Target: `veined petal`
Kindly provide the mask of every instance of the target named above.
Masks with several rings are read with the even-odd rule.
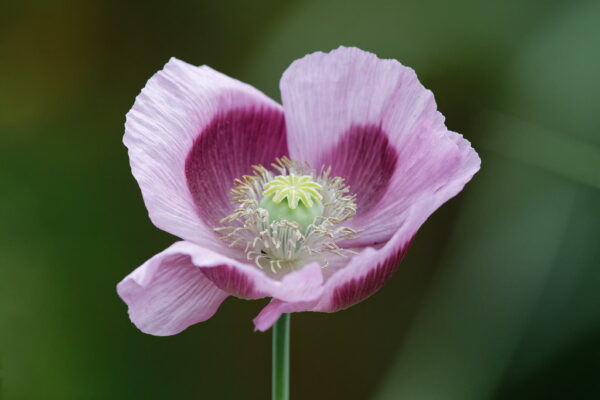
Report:
[[[305,311],[309,311],[316,305],[318,301],[302,302],[286,302],[274,299],[267,304],[253,320],[256,330],[263,332],[271,328],[273,324],[277,321],[282,314]]]
[[[369,297],[381,288],[393,275],[399,266],[419,228],[438,207],[461,190],[479,168],[480,160],[467,141],[460,135],[449,131],[449,136],[459,149],[460,162],[444,185],[440,186],[433,192],[418,198],[398,217],[400,224],[392,238],[377,247],[365,247],[347,262],[335,265],[326,277],[321,296],[315,301],[292,302],[273,300],[264,308],[254,320],[256,329],[263,331],[269,329],[282,313],[310,311],[332,312],[347,308]]]
[[[205,66],[197,67],[172,58],[164,68],[153,76],[137,98],[133,107],[127,115],[124,143],[128,147],[132,171],[140,186],[151,219],[157,227],[192,242],[213,247],[218,243],[212,229],[232,209],[228,195],[235,179],[250,171],[251,164],[269,164],[273,159],[287,154],[283,114],[279,105],[254,88],[224,75]]]
[[[381,288],[391,277],[399,266],[402,259],[410,246],[412,239],[409,232],[417,232],[414,226],[408,226],[397,232],[392,239],[388,241],[384,247],[377,249],[370,247],[363,250],[360,254],[356,255],[344,266],[336,270],[327,280],[324,285],[322,294],[319,299],[313,301],[293,302],[282,301],[275,299],[265,306],[254,320],[255,328],[261,331],[267,331],[283,313],[287,313],[307,311],[333,312],[347,308],[369,297]]]
[[[118,295],[128,304],[130,319],[144,333],[160,336],[173,335],[182,331],[191,325],[204,321],[212,317],[228,294],[214,285],[192,261],[190,256],[176,250],[178,245],[174,245],[153,257],[121,281],[117,286]]]
[[[285,72],[280,82],[291,157],[307,161],[318,168],[322,165],[332,166],[332,174],[343,177],[357,197],[357,215],[350,223],[351,227],[363,230],[359,239],[347,245],[358,247],[381,244],[390,239],[404,222],[409,208],[430,196],[441,197],[438,192],[460,180],[463,186],[479,168],[477,155],[463,139],[464,149],[459,146],[454,134],[446,129],[443,116],[438,112],[432,93],[421,85],[414,71],[393,60],[382,60],[370,53],[354,48],[342,47],[329,53],[314,53],[294,62]],[[474,160],[465,168],[465,157]]]
[[[301,269],[288,273],[279,279],[275,279],[254,265],[244,263],[208,249],[201,247],[190,242],[181,241],[175,243],[163,253],[184,255],[189,258],[192,264],[199,268],[205,276],[217,287],[231,295],[246,299],[256,299],[266,297],[271,297],[287,301],[308,301],[319,297],[322,290],[323,277],[320,265],[313,263],[305,266]]]

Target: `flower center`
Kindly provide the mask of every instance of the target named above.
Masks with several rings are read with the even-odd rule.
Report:
[[[263,197],[259,204],[260,207],[268,211],[270,222],[286,220],[292,222],[298,223],[302,229],[302,233],[306,233],[310,225],[315,223],[315,219],[323,215],[324,207],[322,201],[323,197],[319,192],[324,189],[320,184],[314,181],[312,177],[308,175],[298,176],[294,174],[288,175],[280,175],[264,185]]]
[[[338,247],[337,242],[347,239],[355,238],[357,231],[342,225],[356,214],[355,195],[348,195],[349,189],[341,177],[330,177],[330,168],[321,168],[320,173],[303,163],[283,158],[278,160],[271,166],[280,173],[277,175],[262,166],[253,166],[254,173],[235,180],[232,200],[237,207],[232,214],[221,220],[223,226],[214,229],[218,232],[222,232],[222,239],[228,242],[230,247],[237,247],[245,253],[247,259],[252,260],[260,268],[275,274],[283,270],[296,269],[315,261],[326,267],[330,257],[344,256],[354,252]]]

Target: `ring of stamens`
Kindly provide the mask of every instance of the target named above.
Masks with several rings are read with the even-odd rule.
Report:
[[[234,181],[232,202],[236,205],[236,209],[229,215],[221,220],[222,226],[215,229],[230,246],[241,249],[259,268],[268,270],[275,274],[284,269],[296,269],[315,261],[326,267],[328,263],[326,259],[332,255],[347,256],[355,252],[337,246],[338,241],[356,238],[357,230],[341,225],[355,216],[356,212],[355,195],[349,195],[349,189],[342,178],[330,176],[331,168],[322,167],[318,172],[307,164],[302,164],[284,157],[276,160],[272,167],[279,175],[260,165],[252,167],[254,175],[246,175]],[[259,206],[264,194],[273,194],[277,189],[270,189],[278,186],[277,179],[283,177],[282,181],[305,177],[294,182],[302,184],[316,183],[320,191],[310,195],[323,203],[323,215],[317,217],[304,231],[297,222],[285,220],[270,221],[268,211]],[[294,195],[293,205],[297,205],[299,200],[308,204],[314,199],[303,199]]]

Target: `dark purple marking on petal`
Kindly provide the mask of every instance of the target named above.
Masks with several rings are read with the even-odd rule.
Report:
[[[398,159],[397,152],[390,143],[386,134],[379,125],[353,125],[346,133],[342,135],[340,140],[332,150],[321,158],[320,165],[332,166],[332,176],[339,176],[345,179],[350,188],[350,192],[357,195],[357,209],[358,215],[363,215],[372,209],[379,201],[385,193],[395,170]]]
[[[336,288],[332,296],[332,311],[335,311],[347,308],[367,298],[379,290],[391,277],[395,273],[408,250],[413,240],[411,239],[392,254],[386,260],[370,270],[367,274],[361,277],[351,280]]]
[[[268,167],[276,157],[288,156],[284,117],[281,110],[272,108],[253,108],[249,109],[235,109],[216,115],[210,123],[199,134],[186,158],[185,171],[188,186],[199,216],[210,226],[218,226],[221,219],[229,214],[233,208],[230,199],[230,193],[235,179],[252,172],[251,166],[261,164]]]
[[[263,297],[262,295],[255,292],[254,283],[245,275],[236,269],[228,265],[221,265],[216,267],[204,268],[202,270],[207,278],[211,280],[218,288],[236,297],[248,299],[253,299]]]

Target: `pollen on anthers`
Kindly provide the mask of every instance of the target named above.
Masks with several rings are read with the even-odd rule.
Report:
[[[228,242],[230,247],[239,248],[260,268],[275,274],[279,272],[298,268],[315,261],[326,267],[331,256],[347,256],[353,251],[339,247],[338,242],[356,237],[357,231],[342,224],[354,217],[356,213],[355,195],[349,194],[349,189],[342,178],[330,176],[331,168],[322,167],[318,172],[310,166],[284,157],[276,160],[272,166],[275,173],[261,165],[253,166],[253,175],[246,175],[234,181],[233,195],[232,200],[236,206],[234,212],[221,220],[222,226],[214,229],[222,234],[222,239]]]

